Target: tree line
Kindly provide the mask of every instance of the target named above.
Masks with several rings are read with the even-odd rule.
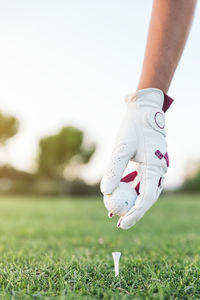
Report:
[[[62,128],[56,134],[43,137],[38,144],[38,152],[36,156],[36,166],[34,172],[27,172],[17,169],[9,164],[0,165],[0,193],[50,195],[78,195],[99,194],[99,184],[91,185],[87,184],[81,177],[79,173],[81,168],[88,163],[95,152],[96,148],[96,144],[94,142],[88,141],[83,131],[73,126],[67,126]],[[0,113],[0,143],[2,148],[5,145],[7,141],[16,135],[19,130],[19,121],[17,118]]]

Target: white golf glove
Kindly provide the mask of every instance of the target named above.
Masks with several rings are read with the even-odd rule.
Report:
[[[167,151],[165,120],[165,113],[173,101],[170,97],[164,94],[161,90],[153,88],[140,90],[126,98],[127,110],[121,124],[116,140],[109,164],[101,182],[101,191],[104,195],[111,194],[119,184],[125,169],[130,160],[136,162],[137,170],[140,183],[139,190],[139,194],[136,200],[135,206],[129,210],[127,214],[119,219],[117,226],[123,229],[127,229],[133,226],[137,221],[141,219],[146,212],[157,200],[162,190],[164,177],[169,165],[169,161]]]

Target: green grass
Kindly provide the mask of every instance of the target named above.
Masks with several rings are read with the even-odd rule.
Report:
[[[0,202],[0,299],[114,299],[200,299],[200,196],[164,196],[136,226],[125,232],[116,227],[117,218],[108,219],[101,199],[75,199],[67,200],[12,197],[1,197]],[[120,263],[120,276],[115,279],[113,269],[112,251],[118,251],[122,252]]]

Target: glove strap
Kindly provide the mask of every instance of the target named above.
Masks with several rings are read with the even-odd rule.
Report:
[[[169,108],[174,100],[166,94],[164,92],[164,101],[162,109],[165,113]]]

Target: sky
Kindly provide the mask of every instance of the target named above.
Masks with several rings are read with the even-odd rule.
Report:
[[[94,182],[101,177],[111,152],[118,127],[126,107],[123,98],[128,94],[135,91],[140,75],[152,5],[152,1],[140,0],[112,0],[108,1],[83,0],[59,0],[55,1],[49,0],[17,0],[0,1],[0,111],[16,116],[20,121],[20,131],[14,138],[9,141],[6,148],[0,152],[2,162],[9,162],[20,169],[29,170],[33,169],[35,164],[38,142],[41,137],[58,132],[61,127],[71,125],[81,128],[86,134],[89,139],[97,144],[97,151],[91,162],[83,171],[84,178],[90,182]],[[166,187],[175,187],[182,182],[188,161],[200,160],[200,143],[199,139],[200,119],[200,24],[199,20],[200,12],[200,5],[198,5],[191,33],[183,55],[168,93],[175,101],[168,112],[166,117],[168,148],[170,159],[170,166],[166,179]]]

